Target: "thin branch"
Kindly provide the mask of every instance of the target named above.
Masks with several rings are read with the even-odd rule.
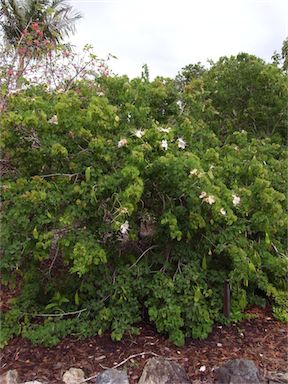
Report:
[[[59,247],[57,246],[55,253],[55,254],[51,263],[49,267],[49,268],[48,272],[50,276],[51,272],[51,271],[53,267],[59,252]]]
[[[216,245],[207,237],[203,234],[202,233],[202,237],[203,237],[211,243],[211,245],[213,245],[216,249]]]
[[[91,59],[90,61],[86,63],[83,67],[78,70],[77,69],[75,75],[71,78],[69,82],[65,88],[66,93],[69,89],[70,89],[71,85],[75,79],[79,76],[81,72],[83,72],[88,65],[93,62],[94,59]]]
[[[182,263],[181,263],[179,259],[178,263],[177,268],[173,276],[173,281],[174,281],[178,272],[181,274],[182,273],[181,266]]]
[[[78,315],[84,312],[85,311],[87,311],[87,308],[85,308],[78,311],[67,312],[56,314],[47,314],[41,313],[39,314],[25,313],[27,315],[31,315],[35,317],[58,317],[74,315],[78,314]]]
[[[64,176],[69,177],[71,178],[75,176],[79,176],[80,174],[81,173],[68,174],[62,173],[64,174],[60,173],[53,173],[55,174],[39,175],[39,177],[45,178],[57,176]]]
[[[155,245],[151,246],[142,253],[138,258],[129,268],[130,269],[136,265],[142,258],[147,252],[153,249],[158,247],[158,245]]]

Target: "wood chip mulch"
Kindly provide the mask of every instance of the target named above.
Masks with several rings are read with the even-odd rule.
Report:
[[[12,369],[17,369],[21,381],[38,380],[44,383],[63,383],[61,379],[64,372],[71,367],[83,368],[86,377],[92,376],[106,368],[110,368],[122,362],[131,355],[142,354],[129,360],[119,368],[126,370],[131,384],[137,384],[146,361],[154,354],[170,358],[182,365],[193,382],[202,383],[214,383],[213,370],[229,359],[242,358],[253,360],[263,375],[267,376],[269,372],[284,372],[287,366],[288,340],[288,330],[286,325],[274,319],[269,309],[262,309],[254,308],[249,311],[258,317],[227,326],[215,326],[208,339],[202,341],[189,339],[184,347],[179,348],[174,345],[162,335],[157,334],[152,326],[148,324],[141,324],[141,334],[135,337],[127,336],[121,341],[116,343],[111,340],[108,334],[101,337],[97,336],[84,340],[78,340],[72,337],[65,338],[58,346],[50,348],[34,346],[27,340],[20,338],[13,339],[2,351],[2,361],[0,374]],[[206,367],[205,372],[200,372],[201,365]]]

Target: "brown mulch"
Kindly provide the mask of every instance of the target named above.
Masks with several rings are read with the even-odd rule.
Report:
[[[92,337],[83,341],[77,340],[71,337],[65,338],[58,346],[50,348],[34,346],[27,340],[20,338],[15,338],[2,351],[2,361],[0,373],[3,373],[10,369],[16,369],[22,381],[37,379],[44,383],[62,383],[61,378],[64,372],[71,367],[75,367],[83,369],[87,378],[103,370],[104,367],[112,367],[134,354],[147,353],[130,359],[120,367],[127,371],[131,384],[136,384],[140,376],[146,361],[151,357],[150,352],[173,359],[184,367],[190,378],[200,383],[213,383],[214,379],[213,372],[215,368],[230,359],[239,358],[252,359],[265,377],[268,372],[285,371],[287,364],[287,326],[274,319],[269,309],[262,310],[255,308],[249,311],[258,317],[227,326],[215,326],[209,338],[202,341],[189,339],[184,347],[177,347],[164,337],[156,333],[153,327],[148,324],[141,325],[141,334],[135,337],[126,336],[121,342],[113,342],[108,335]],[[203,365],[207,366],[205,372],[200,372],[199,368]]]

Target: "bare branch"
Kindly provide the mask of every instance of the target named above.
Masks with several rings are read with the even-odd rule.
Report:
[[[58,173],[53,173],[55,174],[39,175],[39,177],[45,178],[57,176],[63,176],[71,178],[77,176],[81,175],[79,174],[81,173],[68,174],[62,173],[64,174]]]
[[[158,247],[158,245],[154,245],[152,246],[151,246],[142,253],[138,258],[129,268],[130,269],[136,265],[147,252],[153,249]]]
[[[57,314],[49,314],[41,313],[39,314],[25,313],[27,315],[31,315],[35,317],[58,317],[74,315],[78,314],[78,315],[84,312],[85,311],[87,311],[87,308],[85,308],[78,311],[66,312],[65,312]]]

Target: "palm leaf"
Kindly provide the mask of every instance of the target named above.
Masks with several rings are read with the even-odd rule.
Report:
[[[0,26],[4,33],[5,40],[16,47],[20,39],[22,31],[32,22],[38,22],[42,28],[44,38],[54,43],[59,44],[65,37],[75,32],[75,23],[82,17],[80,13],[77,12],[64,0],[1,0],[0,21]]]

